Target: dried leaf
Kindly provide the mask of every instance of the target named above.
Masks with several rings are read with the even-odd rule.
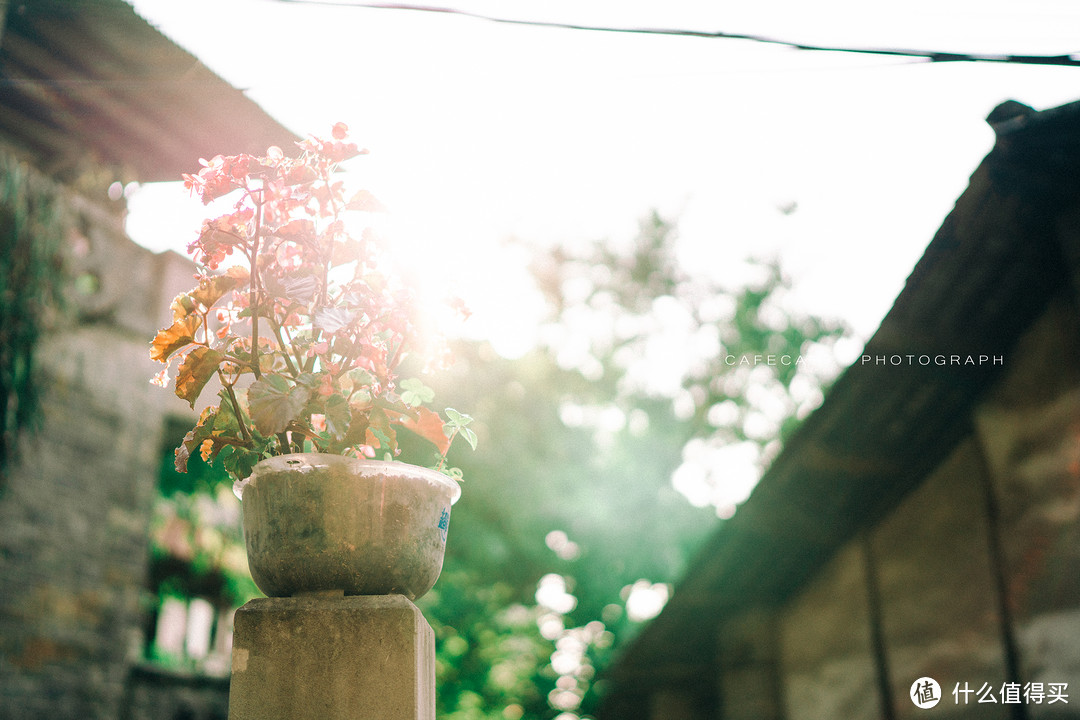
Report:
[[[226,357],[219,351],[208,347],[200,346],[188,353],[177,372],[175,394],[179,397],[188,401],[192,408],[206,384],[215,373]]]
[[[190,293],[191,298],[206,308],[211,308],[223,296],[234,289],[247,285],[249,281],[249,271],[239,266],[232,266],[223,274],[201,279],[198,287]]]
[[[192,298],[189,293],[181,293],[175,297],[170,306],[173,314],[173,320],[175,321],[183,319],[196,311],[199,308]]]
[[[442,455],[446,454],[450,445],[450,439],[444,432],[444,423],[441,417],[435,412],[427,408],[420,407],[416,419],[408,417],[399,424],[403,427],[434,444]]]
[[[177,447],[174,453],[174,465],[176,470],[182,473],[187,472],[188,462],[191,455],[206,439],[210,438],[215,424],[217,408],[207,407],[202,413],[195,427],[185,435],[181,445]]]
[[[172,354],[195,341],[195,335],[202,321],[198,315],[189,315],[175,321],[172,326],[160,330],[152,342],[150,353],[151,359],[166,363]]]

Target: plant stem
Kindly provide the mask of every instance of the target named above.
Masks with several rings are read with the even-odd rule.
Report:
[[[271,320],[272,329],[280,345],[283,350],[282,355],[289,370],[291,375],[295,378],[299,374],[297,369],[293,362],[293,358],[286,349],[289,347],[282,335],[282,330],[279,324]]]
[[[438,463],[435,469],[441,472],[448,461],[448,457],[449,447],[451,446],[459,431],[458,428],[454,428],[448,438],[447,447],[447,451],[440,454]]]
[[[320,247],[322,266],[322,285],[321,304],[325,305],[329,298],[329,277],[330,261],[333,249],[333,237],[329,237],[329,242]],[[321,178],[326,187],[328,200],[333,216],[331,226],[335,226],[340,217],[340,212],[334,194],[331,176],[331,166],[326,163],[321,163]]]
[[[261,284],[258,266],[258,259],[262,232],[263,198],[261,190],[258,194],[250,193],[256,206],[255,210],[255,229],[250,260],[250,274],[249,307],[251,311],[251,364],[253,373],[256,379],[261,379],[258,344],[259,330],[259,322],[258,299],[261,289]]]
[[[252,438],[244,419],[240,405],[234,391],[232,384],[225,382],[222,371],[219,368],[218,375],[228,395],[242,435],[246,442],[252,443]]]

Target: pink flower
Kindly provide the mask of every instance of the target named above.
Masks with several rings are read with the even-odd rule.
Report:
[[[168,370],[168,365],[152,378],[150,382],[159,387],[167,387],[169,381]]]

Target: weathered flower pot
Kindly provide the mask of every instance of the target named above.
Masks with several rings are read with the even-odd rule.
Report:
[[[266,459],[257,464],[250,478],[237,487],[242,497],[244,534],[251,575],[259,588],[270,597],[343,591],[347,595],[377,595],[397,593],[414,600],[430,590],[441,572],[451,506],[461,493],[455,481],[435,471],[398,462],[363,460],[330,454],[300,453]]]

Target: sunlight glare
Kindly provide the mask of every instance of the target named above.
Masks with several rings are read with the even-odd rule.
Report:
[[[580,546],[575,542],[571,541],[566,533],[560,530],[555,530],[548,533],[545,537],[545,544],[561,559],[569,561],[576,559],[580,556]]]
[[[540,579],[535,597],[538,604],[556,613],[565,614],[570,612],[577,606],[577,599],[568,592],[566,580],[563,576],[553,573],[549,573]]]
[[[640,622],[649,620],[660,614],[669,599],[671,590],[669,585],[661,583],[653,583],[643,578],[630,585],[626,599],[627,616],[631,621]]]
[[[672,474],[671,485],[695,507],[715,506],[718,517],[729,518],[735,513],[736,507],[747,499],[760,478],[761,450],[756,443],[749,441],[731,444],[714,443],[699,438],[689,441],[683,450],[683,462]]]

